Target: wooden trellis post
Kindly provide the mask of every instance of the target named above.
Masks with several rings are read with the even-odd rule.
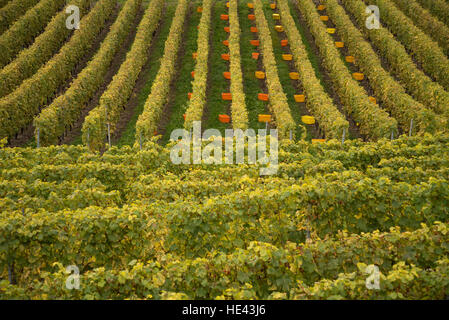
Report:
[[[37,138],[36,136],[37,148],[41,147],[40,146],[40,129],[38,126],[37,131]]]

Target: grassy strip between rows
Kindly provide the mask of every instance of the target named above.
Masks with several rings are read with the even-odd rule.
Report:
[[[207,105],[205,109],[207,113],[206,121],[202,130],[211,128],[219,130],[224,137],[224,130],[230,128],[230,124],[219,122],[219,114],[227,114],[227,106],[229,102],[222,99],[222,93],[228,93],[230,80],[225,79],[223,73],[229,71],[229,64],[220,57],[224,53],[229,54],[229,48],[223,44],[223,40],[228,40],[229,33],[224,31],[224,27],[229,25],[229,20],[224,21],[219,18],[223,14],[228,14],[228,11],[224,1],[214,1],[211,19],[211,38],[209,50],[210,60],[210,69],[208,73],[208,85],[206,101]]]

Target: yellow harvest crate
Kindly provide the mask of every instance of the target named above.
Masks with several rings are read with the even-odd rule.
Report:
[[[275,28],[275,30],[279,32],[283,32],[284,30],[283,26],[279,25],[276,25]]]
[[[377,99],[375,97],[369,96],[369,100],[375,104],[377,103]]]
[[[228,9],[230,5],[229,2],[226,2],[226,6]]]
[[[334,28],[327,28],[327,33],[332,34],[334,34],[336,31],[336,29]]]
[[[249,6],[247,7],[251,9],[254,8],[254,5],[255,4],[251,3],[246,4]]]
[[[265,73],[261,71],[256,71],[255,74],[256,78],[259,79],[265,79]]]
[[[364,79],[364,74],[362,73],[353,73],[353,78],[356,80],[360,81]]]
[[[270,8],[274,10],[276,8],[276,4],[275,3],[271,3],[270,6]]]
[[[299,78],[299,73],[295,72],[291,72],[290,74],[289,72],[289,77],[293,80],[298,80]]]
[[[271,120],[271,115],[260,114],[259,116],[258,114],[258,121],[261,122],[270,122]]]
[[[323,21],[328,21],[329,19],[329,17],[327,16],[320,16],[320,20]]]
[[[280,20],[280,15],[278,14],[273,14],[273,19],[276,20]]]
[[[324,5],[318,5],[317,9],[318,11],[322,11],[326,9],[326,6]]]
[[[282,59],[285,61],[291,61],[293,58],[294,57],[290,54],[282,54]]]
[[[354,63],[355,62],[355,58],[352,56],[346,56],[345,58],[346,62],[350,63]]]
[[[318,143],[322,143],[326,142],[326,139],[312,139],[312,142],[313,144]]]
[[[294,98],[296,102],[300,103],[305,102],[305,95],[301,94],[297,95],[294,95]]]
[[[343,48],[344,46],[344,42],[335,42],[336,47],[339,48]]]
[[[312,116],[302,116],[301,119],[304,124],[306,124],[311,125],[315,123],[315,118]]]

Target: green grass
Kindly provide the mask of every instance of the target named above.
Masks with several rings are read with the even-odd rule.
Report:
[[[179,76],[175,79],[176,85],[175,95],[173,101],[170,101],[171,105],[171,116],[166,128],[165,133],[161,140],[163,144],[167,143],[169,141],[171,132],[176,129],[184,127],[184,120],[183,115],[186,111],[188,102],[188,94],[192,89],[192,80],[191,73],[194,69],[196,60],[192,58],[192,54],[197,51],[197,42],[198,32],[197,28],[202,14],[196,11],[198,4],[196,0],[191,7],[192,12],[190,19],[189,26],[183,36],[185,50],[179,66],[180,70]]]
[[[293,84],[289,76],[290,70],[288,63],[282,60],[282,55],[284,52],[280,43],[282,39],[279,34],[274,28],[276,24],[274,19],[271,17],[274,11],[270,8],[268,3],[264,5],[264,11],[266,20],[267,20],[271,35],[274,55],[276,60],[279,78],[284,91],[287,97],[289,106],[290,108],[290,112],[296,124],[296,130],[295,135],[298,139],[303,133],[306,129],[308,139],[311,139],[311,134],[302,123],[301,118],[302,114],[297,103],[294,99],[294,94],[299,94]]]
[[[211,33],[210,62],[208,78],[208,82],[210,86],[207,97],[207,102],[204,110],[208,115],[202,129],[206,129],[211,128],[220,130],[220,131],[224,137],[224,130],[231,128],[230,124],[221,123],[218,119],[220,114],[227,114],[227,106],[229,105],[229,101],[222,100],[222,93],[230,92],[230,80],[224,79],[223,72],[229,71],[229,64],[221,58],[221,54],[225,53],[229,53],[229,48],[224,45],[223,41],[228,39],[229,34],[224,31],[224,26],[229,26],[229,22],[220,19],[221,14],[228,14],[228,11],[225,5],[225,2],[217,1],[214,4],[211,25]]]
[[[266,104],[268,103],[258,100],[257,94],[262,92],[260,85],[260,80],[255,78],[255,72],[258,71],[258,62],[252,58],[252,53],[257,51],[256,47],[252,46],[249,41],[253,39],[253,35],[250,30],[251,26],[256,26],[248,19],[248,15],[252,10],[247,7],[247,1],[239,1],[239,20],[241,31],[241,37],[240,41],[241,51],[241,62],[243,74],[243,80],[245,99],[248,115],[249,128],[257,130],[258,129],[265,129],[265,124],[258,122],[258,115],[266,113]]]
[[[145,76],[146,81],[145,85],[138,94],[138,104],[135,109],[132,117],[128,123],[118,142],[115,144],[118,146],[130,145],[131,146],[135,143],[136,125],[138,118],[143,111],[145,103],[151,91],[151,88],[160,66],[160,61],[163,55],[165,46],[165,42],[168,36],[170,30],[171,22],[173,19],[176,8],[175,2],[172,1],[167,4],[166,12],[161,21],[161,28],[160,33],[154,44],[154,48],[150,57],[150,67]]]

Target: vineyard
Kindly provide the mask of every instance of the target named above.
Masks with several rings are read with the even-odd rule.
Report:
[[[441,0],[0,0],[0,299],[449,299],[449,1]],[[199,122],[204,136],[198,147],[208,150],[208,140],[220,141],[219,158],[242,151],[245,164],[218,163],[204,157],[190,165],[190,153],[180,164],[173,162],[173,148],[180,145],[177,130],[193,136]],[[249,137],[241,151],[236,136],[228,138],[229,129],[259,132],[254,146]],[[68,266],[77,266],[80,287],[67,288]],[[260,175],[265,164],[272,162],[276,145],[275,175]],[[268,144],[270,156],[256,161],[249,155],[252,148],[260,153]],[[374,269],[379,270],[378,288],[368,285]],[[231,140],[231,150],[221,146]],[[279,144],[272,144],[275,131]]]

